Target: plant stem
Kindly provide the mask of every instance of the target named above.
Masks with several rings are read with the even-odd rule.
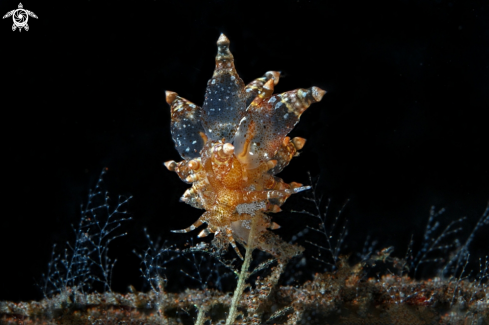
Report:
[[[252,252],[254,248],[254,234],[258,217],[256,216],[252,218],[251,227],[248,238],[245,257],[241,270],[237,285],[233,297],[231,307],[230,306],[228,317],[226,321],[226,325],[232,325],[236,319],[237,309],[240,300],[245,286],[245,282],[248,277],[248,269],[252,258]]]

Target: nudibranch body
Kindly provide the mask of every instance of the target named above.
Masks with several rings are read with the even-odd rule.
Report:
[[[275,213],[290,195],[310,188],[294,182],[287,184],[275,175],[283,169],[304,145],[305,139],[297,137],[291,140],[287,135],[299,120],[302,113],[313,103],[320,101],[325,92],[319,88],[300,89],[273,95],[274,86],[279,82],[279,72],[271,71],[245,86],[235,69],[233,56],[229,49],[229,40],[222,33],[217,43],[218,47],[215,71],[207,86],[204,104],[200,107],[170,91],[166,91],[166,99],[171,107],[171,132],[177,151],[184,160],[180,162],[169,161],[164,164],[170,171],[175,171],[182,180],[193,185],[182,196],[180,200],[196,208],[207,210],[196,222],[186,229],[173,231],[183,233],[191,231],[205,223],[207,227],[200,232],[199,238],[213,233],[215,237],[213,243],[219,248],[225,248],[229,242],[241,258],[235,241],[246,243],[252,218],[258,218],[256,247],[270,253],[279,259],[286,259],[296,254],[299,247],[287,244],[266,228],[275,229],[279,227],[265,213]]]

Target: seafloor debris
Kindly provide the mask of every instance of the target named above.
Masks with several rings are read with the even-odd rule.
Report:
[[[471,282],[457,279],[447,280],[436,278],[424,281],[416,281],[406,276],[384,275],[379,278],[361,279],[362,265],[351,267],[346,262],[341,262],[336,272],[317,274],[314,279],[300,286],[280,286],[270,291],[267,286],[275,272],[268,277],[256,281],[255,285],[244,293],[240,308],[243,312],[235,322],[252,323],[252,318],[260,324],[445,324],[489,324],[489,301],[488,286],[475,281]],[[39,302],[0,302],[0,319],[3,324],[172,324],[194,324],[198,309],[205,309],[206,324],[217,324],[226,317],[226,313],[231,302],[231,294],[212,290],[192,290],[188,289],[181,293],[173,293],[163,292],[158,295],[153,292],[120,294],[112,293],[75,294],[67,292]],[[261,307],[257,310],[253,308],[257,305]]]

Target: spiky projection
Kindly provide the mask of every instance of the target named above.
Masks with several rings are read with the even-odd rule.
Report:
[[[299,120],[302,113],[313,103],[320,101],[326,92],[317,87],[295,90],[273,95],[274,87],[279,82],[279,72],[270,71],[246,86],[236,72],[233,57],[229,49],[229,39],[222,33],[217,42],[218,50],[214,73],[207,86],[204,104],[200,107],[170,91],[166,91],[166,99],[171,107],[171,132],[177,150],[184,160],[180,162],[169,161],[164,164],[170,171],[175,171],[182,180],[193,185],[183,195],[181,200],[193,207],[206,210],[200,218],[188,228],[172,232],[185,233],[193,230],[205,223],[207,227],[200,232],[199,238],[213,233],[215,237],[213,243],[219,248],[224,248],[229,243],[242,258],[235,242],[246,243],[252,218],[257,218],[256,247],[270,253],[282,261],[298,253],[299,247],[287,244],[266,228],[275,229],[279,227],[266,213],[281,211],[280,207],[290,195],[310,188],[294,182],[287,184],[275,175],[284,169],[305,143],[305,139],[297,137],[291,140],[287,135]]]

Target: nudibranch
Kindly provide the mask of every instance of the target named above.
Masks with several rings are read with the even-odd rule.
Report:
[[[299,120],[302,113],[312,104],[321,100],[326,91],[316,87],[295,90],[273,95],[274,87],[279,82],[279,72],[270,71],[245,86],[235,69],[234,58],[229,49],[230,41],[222,33],[217,42],[218,51],[214,73],[207,85],[204,104],[200,107],[170,91],[166,91],[166,100],[171,108],[171,132],[177,151],[184,160],[178,163],[174,161],[164,162],[168,169],[177,173],[182,180],[193,185],[181,196],[181,201],[205,211],[197,221],[186,229],[172,231],[178,233],[185,233],[193,230],[205,223],[207,227],[198,234],[201,238],[214,233],[214,245],[221,249],[230,244],[242,259],[235,241],[246,244],[252,218],[257,218],[256,247],[282,259],[295,255],[297,250],[266,229],[276,229],[280,227],[265,213],[275,213],[281,211],[280,207],[290,195],[310,188],[294,182],[288,184],[275,175],[284,169],[305,143],[305,139],[298,137],[290,139],[287,135]]]

